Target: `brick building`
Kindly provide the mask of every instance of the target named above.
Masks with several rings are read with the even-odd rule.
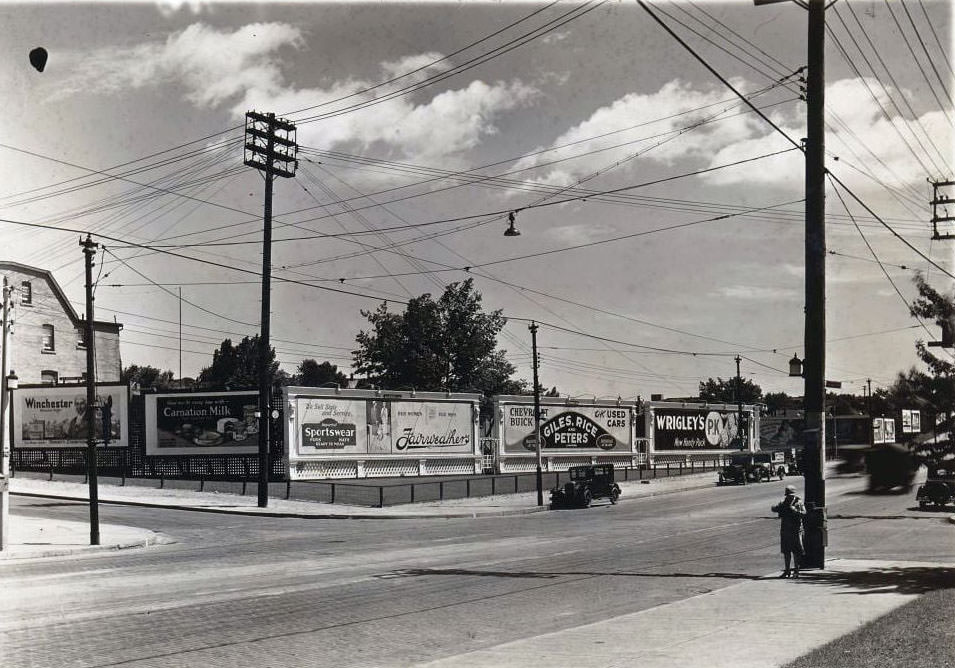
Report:
[[[0,261],[0,277],[5,277],[9,286],[13,288],[11,317],[13,324],[10,340],[10,353],[7,360],[8,369],[14,370],[21,384],[45,383],[49,384],[82,382],[86,375],[85,317],[78,314],[55,279],[49,271],[13,262]],[[114,322],[94,321],[96,382],[119,382],[121,373],[119,334],[123,326]]]

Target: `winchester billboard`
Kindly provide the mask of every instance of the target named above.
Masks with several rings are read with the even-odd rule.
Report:
[[[611,452],[632,452],[634,409],[633,405],[559,405],[541,404],[540,433],[542,450],[561,451],[581,449]],[[534,439],[534,407],[532,403],[511,403],[501,402],[499,410],[502,415],[501,436],[503,451],[508,454],[536,452],[536,443]]]
[[[85,386],[40,386],[36,387],[22,387],[12,390],[13,421],[13,443],[17,448],[34,447],[87,447],[88,424],[86,416],[87,395]],[[99,445],[103,445],[103,425],[101,406],[111,403],[109,447],[125,447],[128,443],[128,387],[124,385],[98,385],[95,389],[96,400],[94,420],[94,437]]]
[[[648,432],[652,434],[654,451],[678,451],[724,449],[740,449],[752,442],[755,428],[751,423],[753,411],[751,406],[744,406],[742,426],[738,409],[724,405],[715,407],[698,404],[678,405],[663,405],[659,404],[652,405],[647,415],[651,425]],[[748,438],[740,439],[748,432]]]

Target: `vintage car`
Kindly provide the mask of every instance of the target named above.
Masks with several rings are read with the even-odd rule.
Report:
[[[745,484],[749,482],[757,482],[768,481],[775,477],[782,479],[785,475],[785,470],[782,458],[782,453],[760,452],[753,453],[741,453],[731,455],[730,461],[718,474],[718,485],[735,484]]]
[[[614,480],[614,469],[612,463],[586,466],[575,466],[568,469],[570,480],[564,484],[554,487],[551,491],[551,508],[572,507],[588,507],[595,498],[608,498],[611,504],[616,504],[621,492],[619,486]]]
[[[784,460],[785,474],[788,475],[803,475],[801,460],[804,453],[796,448],[788,448],[782,451]]]
[[[925,509],[931,503],[940,508],[955,500],[955,461],[950,460],[942,462],[928,464],[928,476],[925,483],[919,486],[916,496],[920,509]]]

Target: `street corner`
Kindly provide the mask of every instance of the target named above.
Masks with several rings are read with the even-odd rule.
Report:
[[[99,544],[91,545],[89,523],[66,521],[49,521],[13,515],[11,518],[9,540],[4,550],[0,552],[0,561],[8,561],[70,556],[92,553],[135,549],[174,544],[178,542],[174,537],[153,530],[128,526],[107,524],[100,527]]]

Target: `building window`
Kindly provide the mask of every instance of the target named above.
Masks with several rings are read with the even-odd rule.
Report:
[[[77,330],[77,348],[84,349],[86,348],[86,331],[85,327]]]
[[[54,326],[50,324],[44,324],[42,327],[42,341],[41,350],[44,352],[53,352],[55,349]]]
[[[32,285],[30,281],[21,281],[21,304],[28,305],[32,305]]]
[[[58,372],[51,370],[42,370],[41,373],[41,383],[45,385],[56,385],[58,380]]]

